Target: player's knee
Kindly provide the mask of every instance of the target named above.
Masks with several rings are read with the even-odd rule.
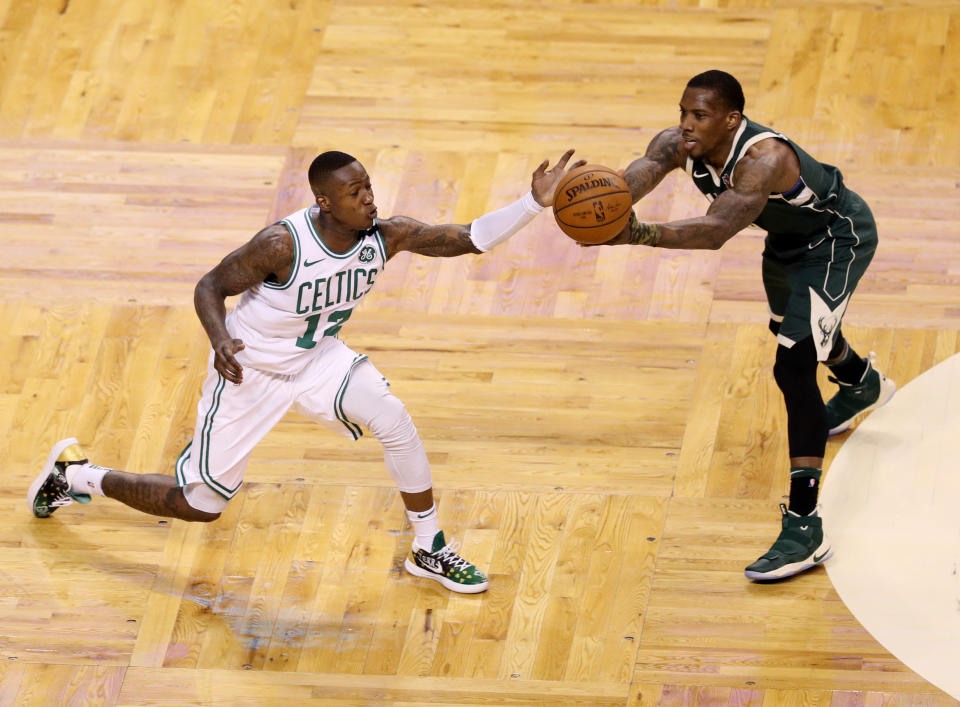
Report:
[[[778,346],[776,360],[773,369],[773,374],[778,386],[787,398],[795,394],[800,395],[809,392],[811,385],[816,387],[817,356],[812,337],[808,337],[788,348],[782,345]]]
[[[789,361],[779,355],[781,349],[786,348],[780,345],[778,352],[773,368],[773,373],[775,381],[782,390],[786,386],[794,373],[793,367],[791,366]]]
[[[372,366],[360,366],[356,371],[350,382],[342,401],[342,409],[347,418],[364,426],[389,450],[404,451],[419,443],[419,436],[414,424],[402,401],[391,392],[385,380]]]
[[[188,512],[183,516],[180,519],[190,522],[210,523],[220,518],[221,513],[209,513],[190,508]]]
[[[368,422],[368,427],[377,439],[385,446],[395,446],[416,438],[418,433],[412,419],[401,401],[391,394],[384,397],[376,413]]]
[[[176,503],[176,518],[191,522],[201,522],[205,523],[217,520],[227,505],[227,500],[217,494],[204,483],[195,482],[189,484],[185,487],[176,489],[179,496]]]

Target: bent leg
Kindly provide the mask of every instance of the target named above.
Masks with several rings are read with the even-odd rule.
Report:
[[[173,477],[155,474],[139,475],[91,464],[75,438],[67,438],[58,442],[51,451],[46,464],[28,491],[28,501],[35,516],[41,518],[47,517],[60,507],[76,502],[88,504],[93,496],[105,496],[113,498],[137,510],[156,515],[192,521],[208,522],[217,519],[224,506],[200,506],[189,503]]]
[[[103,478],[101,483],[104,495],[119,501],[137,510],[153,515],[175,518],[188,521],[209,522],[219,518],[220,512],[212,513],[193,508],[187,501],[181,488],[174,477],[158,474],[135,474],[111,469]]]
[[[431,469],[422,441],[410,416],[402,402],[391,392],[384,378],[370,362],[363,362],[354,371],[342,400],[342,408],[348,418],[361,424],[371,431],[383,446],[385,466],[400,491],[408,511],[425,512],[434,505]]]
[[[74,492],[101,493],[144,513],[196,522],[209,522],[218,519],[230,499],[240,488],[248,459],[254,447],[288,409],[292,395],[288,379],[248,369],[242,385],[229,384],[212,367],[212,355],[208,365],[208,375],[201,391],[193,440],[184,450],[176,462],[176,477],[159,474],[137,474],[85,464],[66,471]]]
[[[307,391],[296,403],[295,407],[310,418],[325,424],[331,424],[331,410],[336,407],[337,415],[332,424],[355,428],[360,425],[368,429],[383,446],[384,459],[388,472],[400,491],[408,510],[421,512],[430,509],[433,504],[431,470],[424,447],[416,428],[403,403],[390,391],[388,383],[372,363],[367,360],[354,362],[338,389],[336,402],[328,400],[327,391],[320,387]]]
[[[459,543],[447,538],[439,528],[432,490],[432,476],[425,449],[413,422],[401,401],[390,392],[388,384],[373,364],[343,346],[343,351],[336,355],[350,366],[335,380],[334,396],[322,382],[308,390],[295,402],[297,409],[318,422],[338,425],[356,439],[361,424],[374,434],[383,447],[386,467],[401,493],[415,536],[404,564],[406,571],[416,576],[433,579],[452,591],[464,593],[475,593],[487,590],[488,581],[483,572],[459,555]]]
[[[193,437],[178,457],[175,465],[176,479],[173,483],[183,489],[180,494],[184,502],[196,511],[208,514],[219,513],[241,487],[249,458],[258,443],[284,415],[291,405],[295,389],[290,377],[262,372],[250,367],[245,368],[243,384],[235,385],[228,382],[213,368],[212,355],[208,363],[208,375],[202,387]],[[157,491],[151,486],[139,491],[148,495]]]
[[[452,591],[463,593],[478,593],[486,590],[489,585],[486,575],[472,564],[459,555],[460,542],[447,539],[439,527],[432,491],[432,476],[425,449],[414,424],[403,403],[391,393],[386,382],[373,365],[368,362],[358,367],[350,381],[343,400],[343,410],[350,419],[361,422],[376,436],[383,446],[387,469],[400,490],[415,535],[410,554],[405,560],[404,567],[411,574],[436,581]]]

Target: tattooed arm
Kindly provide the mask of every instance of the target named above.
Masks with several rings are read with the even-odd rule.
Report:
[[[671,127],[661,132],[651,140],[644,156],[632,162],[624,171],[624,177],[630,188],[633,202],[636,202],[655,188],[670,171],[678,168],[682,168],[685,155],[680,150],[680,127]]]
[[[704,216],[659,224],[643,223],[632,216],[628,225],[618,236],[602,245],[634,244],[677,249],[717,249],[737,233],[754,222],[766,205],[770,194],[788,189],[799,176],[799,164],[791,149],[778,140],[764,140],[752,146],[738,163],[733,174],[734,186],[720,194],[711,204]]]
[[[766,205],[770,194],[786,189],[799,175],[799,166],[790,148],[775,140],[765,140],[751,147],[737,165],[733,174],[734,186],[721,194],[713,201],[704,216],[659,224],[645,224],[632,220],[629,229],[631,236],[630,242],[676,249],[718,249],[728,240],[755,221]]]
[[[288,278],[293,264],[294,246],[292,238],[286,227],[280,224],[273,224],[259,232],[247,243],[226,256],[219,264],[201,278],[195,288],[194,299],[195,309],[215,352],[214,367],[225,379],[238,384],[242,382],[242,368],[233,355],[244,348],[243,342],[230,336],[225,324],[226,309],[225,297],[239,294],[272,276],[279,282],[283,282]]]
[[[548,160],[543,160],[533,173],[531,179],[531,191],[512,204],[477,218],[469,225],[450,224],[431,226],[408,217],[398,216],[379,223],[386,243],[389,257],[397,252],[405,250],[428,256],[441,257],[451,257],[464,254],[485,252],[512,235],[530,221],[544,208],[553,203],[553,196],[557,185],[565,173],[566,165],[575,150],[571,149],[564,153],[553,168],[548,170]],[[579,160],[570,169],[584,165],[585,161]]]
[[[401,251],[408,251],[431,257],[453,257],[469,253],[481,253],[470,238],[470,225],[449,224],[437,225],[429,225],[405,216],[396,216],[379,222],[386,244],[389,257]]]

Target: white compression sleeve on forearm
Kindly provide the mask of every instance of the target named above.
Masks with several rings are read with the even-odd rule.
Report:
[[[524,196],[507,206],[479,217],[472,222],[470,230],[470,237],[475,246],[482,252],[486,252],[518,231],[540,213],[544,208],[535,201],[531,192],[527,192]]]

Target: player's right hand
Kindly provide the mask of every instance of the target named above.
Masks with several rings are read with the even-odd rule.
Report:
[[[215,356],[214,361],[214,368],[227,380],[238,385],[243,382],[242,367],[233,355],[245,348],[241,339],[224,339],[217,343],[213,348]]]
[[[568,149],[560,158],[555,166],[547,171],[548,160],[543,160],[533,173],[531,184],[531,191],[535,201],[545,208],[553,204],[554,193],[557,185],[568,171],[586,164],[586,160],[579,160],[567,169],[567,164],[575,149]]]

